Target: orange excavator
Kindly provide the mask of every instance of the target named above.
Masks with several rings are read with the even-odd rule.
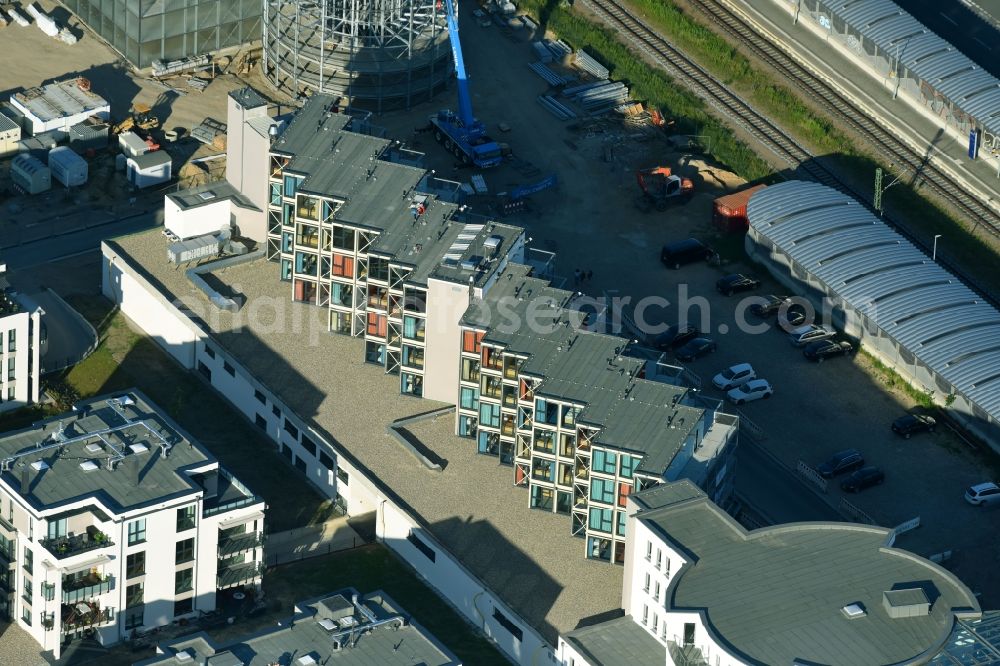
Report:
[[[687,201],[693,195],[694,185],[692,180],[674,175],[669,167],[655,167],[650,169],[640,170],[636,172],[637,181],[643,193],[641,200],[638,204],[640,208],[648,211],[651,207],[655,207],[657,211],[663,211],[674,201]]]

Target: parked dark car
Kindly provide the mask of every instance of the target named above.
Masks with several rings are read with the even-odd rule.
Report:
[[[911,435],[926,431],[929,432],[934,432],[936,425],[936,420],[931,416],[920,414],[908,414],[899,418],[892,423],[892,431],[906,439],[909,439]]]
[[[803,307],[793,305],[784,312],[779,314],[777,320],[778,325],[777,330],[787,333],[792,331],[804,325],[807,320],[807,313]]]
[[[788,296],[767,295],[762,297],[765,302],[752,304],[749,309],[750,313],[758,317],[763,318],[777,314],[782,305],[791,302]]]
[[[652,346],[659,350],[664,351],[677,348],[683,345],[701,334],[698,328],[689,324],[671,326],[664,332],[655,336],[651,342]]]
[[[847,449],[834,454],[825,462],[816,467],[816,471],[824,478],[828,479],[841,474],[859,469],[864,466],[864,460],[862,454],[855,449]]]
[[[807,344],[803,351],[803,355],[811,361],[822,362],[826,359],[853,353],[854,349],[850,342],[842,341],[837,341],[832,340],[823,340]]]
[[[702,242],[694,238],[688,239],[667,244],[661,250],[661,262],[670,268],[678,269],[683,265],[700,261],[707,261],[714,256],[714,252]]]
[[[867,488],[883,483],[885,476],[881,470],[873,466],[867,466],[859,469],[846,478],[840,485],[842,490],[846,492],[859,492]]]
[[[721,293],[728,296],[735,293],[753,290],[759,288],[761,284],[760,281],[742,274],[730,274],[719,279],[716,284],[717,290]]]
[[[715,341],[705,337],[696,337],[680,348],[676,352],[676,357],[682,361],[692,361],[713,352],[717,349],[717,345]]]

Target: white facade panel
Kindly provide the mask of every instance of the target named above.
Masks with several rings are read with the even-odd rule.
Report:
[[[231,202],[227,199],[222,199],[184,210],[167,195],[164,199],[164,224],[166,229],[176,235],[179,239],[183,240],[207,234],[217,234],[221,230],[230,226],[230,214]]]

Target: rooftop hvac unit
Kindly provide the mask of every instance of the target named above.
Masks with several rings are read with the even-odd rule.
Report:
[[[459,265],[462,270],[470,271],[474,271],[478,265],[476,261],[469,259],[460,261]]]
[[[137,443],[129,445],[129,449],[135,454],[139,454],[147,452],[150,448],[146,445],[141,443]]]
[[[490,235],[484,242],[484,249],[490,252],[490,253],[494,253],[498,250],[502,243],[503,239],[500,235]]]

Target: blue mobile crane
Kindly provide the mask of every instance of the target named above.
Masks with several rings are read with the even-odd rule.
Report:
[[[459,110],[457,114],[450,110],[441,110],[430,118],[436,140],[443,145],[466,165],[472,164],[479,168],[487,168],[498,166],[502,161],[501,146],[488,135],[485,126],[474,117],[466,72],[459,37],[457,16],[453,0],[444,0],[450,41],[457,76],[458,88]]]

